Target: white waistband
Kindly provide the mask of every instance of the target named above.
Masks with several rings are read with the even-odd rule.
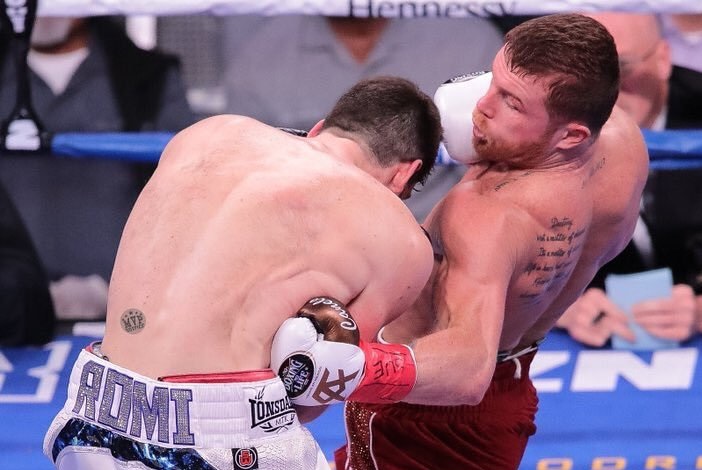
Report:
[[[279,378],[250,382],[218,383],[172,383],[159,381],[134,373],[83,350],[74,364],[68,389],[68,398],[63,410],[67,413],[137,441],[167,447],[233,448],[256,442],[267,437],[281,439],[282,433],[301,427],[293,407]]]

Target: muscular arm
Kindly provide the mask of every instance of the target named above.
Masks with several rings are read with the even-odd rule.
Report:
[[[439,325],[445,325],[442,329],[418,340],[413,347],[417,364],[417,384],[404,401],[448,405],[478,403],[483,397],[494,371],[503,321],[507,288],[514,268],[514,227],[502,206],[481,196],[460,193],[447,199],[439,220],[432,223],[438,223],[445,255],[434,283],[434,307]]]
[[[413,223],[406,228],[417,232],[404,237],[389,237],[378,250],[369,249],[367,255],[369,261],[364,277],[370,275],[368,284],[352,299],[345,298],[341,301],[324,295],[309,300],[294,318],[287,319],[276,333],[271,349],[271,366],[279,374],[295,404],[311,407],[339,402],[356,393],[355,397],[361,401],[370,400],[382,402],[397,401],[406,395],[414,383],[414,370],[411,352],[404,345],[380,345],[372,342],[381,326],[409,308],[428,279],[433,265],[433,258],[430,243],[414,220],[407,218]],[[353,330],[354,335],[336,334],[345,330]],[[399,363],[407,359],[407,370]],[[315,415],[300,417],[305,420]],[[310,362],[303,357],[315,358]],[[394,373],[385,367],[396,369]]]
[[[348,303],[348,307],[358,321],[362,338],[367,341],[374,341],[380,328],[400,316],[410,308],[429,279],[433,264],[433,255],[430,243],[418,225],[412,237],[392,237],[384,248],[380,249],[374,259],[372,268],[374,281],[368,285],[360,295]]]

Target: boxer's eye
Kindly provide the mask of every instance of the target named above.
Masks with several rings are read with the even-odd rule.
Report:
[[[521,101],[513,95],[506,92],[502,92],[501,95],[503,101],[507,107],[513,110],[517,111],[521,111],[522,107]]]
[[[516,111],[520,110],[518,101],[508,96],[505,100],[506,105],[511,109],[512,109]]]

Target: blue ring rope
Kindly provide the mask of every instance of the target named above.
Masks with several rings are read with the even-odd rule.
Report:
[[[58,133],[53,136],[51,143],[51,151],[55,156],[78,158],[105,158],[139,162],[156,162],[167,143],[175,134],[171,132],[141,132],[139,133]],[[646,129],[643,133],[649,152],[652,170],[667,170],[697,168],[702,168],[702,130],[687,130],[651,131]],[[439,164],[447,164],[443,159]]]

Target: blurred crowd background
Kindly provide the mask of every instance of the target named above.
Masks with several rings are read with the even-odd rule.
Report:
[[[307,130],[329,110],[338,96],[360,79],[376,75],[399,75],[414,81],[430,96],[444,80],[465,73],[488,69],[506,31],[526,17],[470,18],[368,19],[294,15],[269,17],[195,15],[154,17],[38,18],[28,59],[33,106],[46,129],[52,132],[178,131],[198,120],[220,113],[245,114],[274,126]],[[53,158],[48,155],[2,155],[0,165],[0,345],[40,344],[51,339],[61,321],[104,318],[110,273],[123,226],[133,204],[156,164],[100,159]],[[620,315],[603,290],[602,277],[611,272],[625,273],[670,266],[676,283],[672,296],[641,308],[636,320],[654,335],[683,342],[702,330],[702,194],[697,188],[701,170],[679,170],[652,174],[642,204],[642,216],[634,239],[625,252],[604,270],[558,324],[577,340],[592,346],[606,346],[614,332],[610,320]],[[702,123],[702,15],[648,15],[603,13],[594,16],[612,32],[619,50],[622,79],[619,104],[646,130],[699,129]],[[407,202],[419,223],[466,169],[456,165],[438,167],[423,188]],[[3,30],[0,45],[0,118],[9,116],[15,103],[17,79],[8,33]]]

